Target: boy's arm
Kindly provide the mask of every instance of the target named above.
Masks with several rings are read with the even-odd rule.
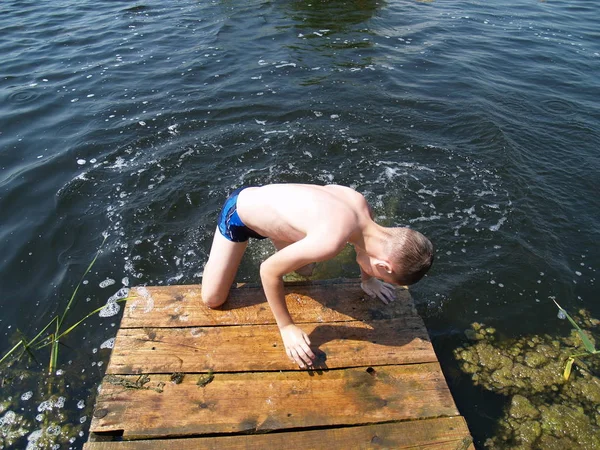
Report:
[[[337,254],[345,243],[339,244],[318,236],[309,236],[282,249],[270,257],[261,264],[260,271],[261,280],[265,294],[278,326],[284,343],[287,355],[301,367],[310,366],[315,356],[309,346],[310,341],[307,335],[298,327],[294,323],[290,315],[285,302],[284,287],[282,278],[285,274],[293,271],[309,263],[329,259]]]

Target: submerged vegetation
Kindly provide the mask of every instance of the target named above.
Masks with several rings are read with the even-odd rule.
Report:
[[[578,359],[582,355],[589,355],[596,339],[590,331],[584,331],[578,325],[567,337],[555,337],[548,335],[539,335],[504,341],[498,341],[496,330],[475,322],[466,333],[471,342],[454,351],[464,373],[470,374],[474,384],[492,392],[506,396],[508,401],[494,437],[486,441],[485,446],[490,449],[533,449],[562,450],[568,448],[593,449],[600,447],[600,358]],[[586,311],[582,310],[575,317],[585,330],[593,330],[600,322],[590,317]],[[568,378],[564,367],[574,358],[577,362],[574,373]]]
[[[0,449],[23,448],[29,450],[67,448],[77,440],[85,435],[84,428],[91,414],[91,405],[84,399],[69,399],[70,393],[81,388],[83,381],[83,373],[78,377],[76,373],[70,371],[40,382],[38,372],[3,367],[1,382],[10,385],[12,392],[24,392],[20,395],[9,396],[0,401]]]
[[[85,278],[94,265],[100,253],[100,248],[87,268],[73,292],[62,314],[56,315],[33,339],[28,339],[21,334],[21,338],[18,341],[0,360],[0,365],[9,359],[17,350],[21,350],[21,355],[26,352],[32,357],[34,356],[32,352],[39,350],[45,347],[50,347],[50,356],[48,366],[48,374],[50,375],[55,373],[57,365],[60,340],[66,336],[93,315],[100,313],[106,306],[99,307],[66,329],[62,329],[70,311],[74,305],[78,291]],[[128,298],[122,298],[115,300],[118,302],[126,301]],[[107,238],[105,237],[101,245],[102,246]]]
[[[567,318],[578,334],[584,346],[585,352],[580,352],[573,354],[571,354],[567,360],[563,374],[565,381],[569,379],[573,365],[577,358],[581,358],[600,354],[600,351],[597,350],[594,345],[585,332],[571,316],[554,300],[554,302],[559,309],[559,317]]]
[[[64,448],[85,435],[84,427],[91,413],[91,404],[86,400],[94,397],[94,387],[86,387],[87,376],[85,364],[90,358],[77,358],[77,362],[71,360],[66,363],[64,368],[58,368],[59,349],[63,339],[93,315],[114,312],[116,303],[126,301],[126,294],[117,299],[118,293],[106,304],[93,310],[72,324],[67,326],[67,319],[76,302],[79,289],[98,258],[101,250],[99,249],[78,283],[61,314],[57,314],[31,340],[18,330],[14,338],[17,342],[0,359],[0,386],[5,396],[0,401],[0,449],[12,448],[16,445],[27,450]],[[36,367],[32,370],[30,365],[39,366],[35,353],[50,347],[49,359],[45,377]],[[101,367],[102,362],[93,362],[92,367]],[[109,341],[99,347],[110,348]]]

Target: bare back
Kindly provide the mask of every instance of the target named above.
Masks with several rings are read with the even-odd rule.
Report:
[[[370,217],[368,204],[362,195],[347,187],[335,185],[320,186],[297,184],[279,184],[248,188],[240,193],[237,206],[240,218],[248,227],[262,235],[277,241],[291,243],[299,241],[308,235],[326,233],[329,239],[345,244],[351,235],[363,227]]]

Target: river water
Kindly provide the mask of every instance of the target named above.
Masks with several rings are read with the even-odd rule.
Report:
[[[600,8],[595,2],[514,0],[503,2],[457,1],[194,1],[5,1],[0,2],[0,351],[8,350],[22,333],[30,338],[63,309],[105,237],[98,260],[85,278],[69,316],[70,323],[108,302],[101,318],[97,314],[63,340],[54,387],[62,380],[63,394],[52,396],[44,373],[48,354],[40,351],[24,376],[3,375],[0,403],[22,423],[23,435],[5,448],[33,445],[48,413],[63,415],[57,448],[80,448],[85,441],[93,401],[120,318],[114,300],[132,285],[200,283],[220,204],[234,187],[279,182],[334,183],[352,186],[368,198],[380,224],[413,226],[432,239],[438,250],[433,271],[411,290],[429,330],[461,413],[466,417],[478,446],[492,435],[504,401],[479,393],[457,369],[451,351],[464,340],[463,331],[475,320],[495,327],[504,338],[542,332],[567,334],[570,326],[557,318],[553,297],[569,310],[585,307],[598,317],[597,295],[600,149]],[[258,265],[270,250],[267,243],[252,243],[240,270],[239,281],[258,281]],[[350,255],[343,255],[317,272],[319,278],[359,276]]]

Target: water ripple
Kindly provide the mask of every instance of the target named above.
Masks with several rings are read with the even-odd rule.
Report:
[[[542,101],[541,105],[544,110],[554,115],[558,115],[564,118],[575,114],[578,110],[577,106],[572,102],[565,99],[557,98]]]
[[[34,88],[19,88],[15,89],[11,89],[11,91],[7,97],[7,100],[19,104],[23,104],[32,102],[36,100],[40,97],[40,92]]]

